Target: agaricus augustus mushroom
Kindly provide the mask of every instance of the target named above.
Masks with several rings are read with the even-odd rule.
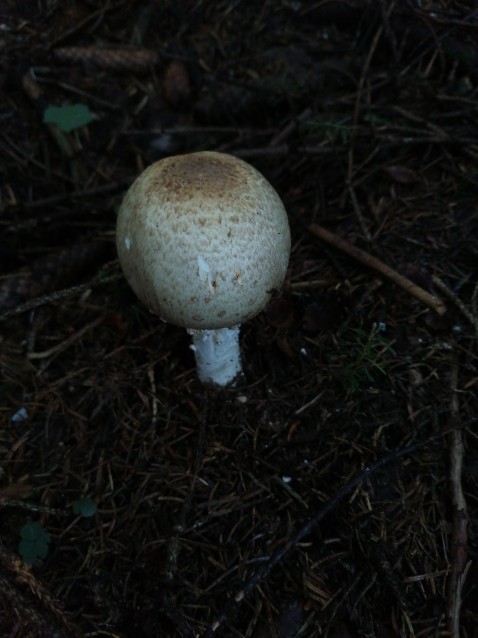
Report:
[[[149,167],[136,179],[125,196],[118,215],[116,240],[119,259],[126,278],[136,294],[150,310],[166,321],[187,328],[192,335],[198,375],[201,380],[223,386],[233,380],[241,370],[239,346],[239,325],[257,314],[265,307],[273,292],[282,286],[288,264],[291,241],[287,215],[279,196],[267,180],[252,165],[232,156],[216,152],[198,152],[162,159]]]

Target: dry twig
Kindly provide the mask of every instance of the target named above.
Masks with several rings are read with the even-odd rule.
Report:
[[[478,316],[475,312],[476,301],[473,296],[471,301],[472,311],[467,306],[439,277],[435,275],[432,279],[437,288],[453,301],[454,303],[463,315],[470,323],[474,328],[478,339]],[[478,286],[477,288],[474,290],[478,290]]]
[[[116,281],[124,276],[120,273],[116,273],[105,277],[97,276],[88,282],[50,293],[23,303],[0,314],[0,322],[8,318],[34,309],[47,304],[52,303],[75,296],[80,295],[91,287]]]
[[[356,259],[367,266],[375,270],[395,283],[405,290],[405,291],[433,309],[441,316],[446,312],[446,308],[443,302],[385,264],[377,258],[358,248],[317,224],[313,223],[308,226],[308,230],[316,236]]]
[[[450,476],[453,506],[453,522],[451,571],[448,592],[448,626],[451,638],[460,638],[460,614],[462,599],[462,591],[468,568],[470,564],[467,559],[467,531],[468,521],[467,506],[462,486],[463,448],[464,444],[462,430],[453,428],[458,419],[459,410],[457,390],[458,382],[458,369],[456,365],[452,369],[450,384],[451,395],[450,418],[452,428],[450,432]]]

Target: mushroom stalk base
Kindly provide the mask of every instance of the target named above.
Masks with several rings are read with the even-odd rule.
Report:
[[[239,346],[239,325],[231,328],[224,328],[212,330],[187,330],[192,336],[193,343],[191,347],[195,354],[198,378],[205,383],[212,383],[221,386],[225,386],[235,378],[242,370]]]

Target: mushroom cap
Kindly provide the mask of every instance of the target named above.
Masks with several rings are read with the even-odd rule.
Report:
[[[256,315],[265,307],[273,292],[282,285],[288,264],[291,240],[287,215],[279,196],[267,180],[251,165],[230,155],[214,152],[198,152],[162,159],[149,167],[136,179],[125,196],[118,215],[116,240],[119,259],[126,278],[136,294],[150,310],[172,324],[195,329],[213,329],[235,326]]]

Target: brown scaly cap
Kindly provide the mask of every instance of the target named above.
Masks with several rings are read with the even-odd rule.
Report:
[[[126,278],[137,295],[149,309],[171,323],[189,328],[210,329],[234,326],[254,316],[264,308],[274,290],[280,288],[284,280],[290,253],[290,233],[287,216],[280,198],[266,179],[254,168],[245,162],[232,156],[215,152],[199,152],[163,159],[147,168],[131,186],[121,206],[117,226],[117,250]]]

